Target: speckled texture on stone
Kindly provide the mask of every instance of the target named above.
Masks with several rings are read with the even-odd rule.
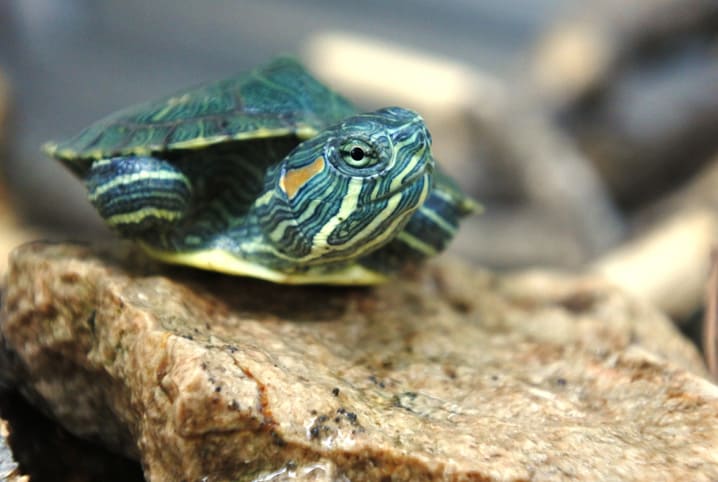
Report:
[[[148,480],[325,480],[608,480],[718,480],[718,388],[707,380],[696,352],[655,309],[634,302],[596,280],[540,274],[505,277],[474,271],[443,260],[412,276],[374,289],[287,287],[184,269],[159,268],[134,255],[119,262],[82,246],[31,244],[12,254],[1,328],[6,345],[17,354],[2,368],[13,373],[27,395],[78,435],[98,439],[142,460]]]

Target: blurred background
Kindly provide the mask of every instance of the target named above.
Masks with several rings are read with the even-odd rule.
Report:
[[[718,271],[708,280],[718,229],[718,8],[716,0],[525,0],[509,2],[497,0],[368,0],[361,3],[335,0],[263,0],[194,2],[187,0],[0,0],[0,276],[6,268],[7,253],[16,245],[35,238],[95,240],[112,238],[86,199],[83,184],[39,151],[43,141],[65,138],[112,111],[204,81],[219,79],[251,68],[282,52],[297,55],[317,76],[368,110],[396,104],[421,111],[433,135],[435,153],[445,168],[486,208],[483,214],[467,219],[451,248],[452,255],[498,270],[546,268],[598,274],[658,306],[704,349],[709,367],[717,373]],[[27,444],[30,460],[48,460],[47,477],[36,471],[33,480],[56,480],[65,468],[78,480],[141,480],[139,467],[105,470],[113,465],[82,456],[57,427],[49,445],[41,449],[35,436]],[[63,466],[51,460],[90,461],[88,468]],[[7,418],[17,402],[0,410]],[[38,414],[24,417],[44,423]]]
[[[282,52],[297,55],[317,76],[368,110],[394,103],[421,111],[433,133],[435,154],[463,187],[485,205],[485,213],[467,220],[451,251],[476,263],[498,269],[546,267],[597,272],[634,293],[651,300],[682,325],[695,319],[702,306],[712,247],[718,232],[718,2],[705,0],[573,0],[470,0],[411,0],[351,2],[330,0],[285,1],[95,0],[5,0],[0,3],[0,177],[0,272],[4,269],[7,252],[21,241],[40,237],[94,239],[111,237],[86,199],[83,186],[56,162],[43,157],[38,147],[47,140],[65,138],[111,111],[204,81],[222,78],[249,69]]]

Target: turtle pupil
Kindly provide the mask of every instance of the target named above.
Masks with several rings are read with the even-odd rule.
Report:
[[[363,159],[365,154],[363,150],[359,147],[353,147],[350,152],[351,157],[356,161],[359,161]]]

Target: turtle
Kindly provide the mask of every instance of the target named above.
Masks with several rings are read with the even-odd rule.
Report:
[[[412,110],[393,106],[362,114],[352,103],[317,80],[293,57],[282,56],[241,75],[196,86],[163,98],[118,111],[94,123],[66,141],[45,143],[44,152],[60,161],[85,183],[90,201],[108,225],[123,237],[137,240],[150,256],[164,261],[287,284],[369,285],[382,282],[411,262],[416,263],[443,250],[458,229],[459,219],[476,210],[477,204],[439,169],[431,151],[432,138],[421,116]]]

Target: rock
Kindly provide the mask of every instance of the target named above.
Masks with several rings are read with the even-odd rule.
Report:
[[[10,433],[8,425],[5,420],[0,420],[0,479],[7,482],[28,482],[29,478],[26,476],[21,474],[18,464],[15,460],[11,449],[8,444],[8,438]]]
[[[718,433],[718,387],[708,382],[696,351],[656,309],[630,299],[597,280],[539,273],[505,277],[473,271],[447,259],[379,288],[288,287],[179,268],[159,268],[131,251],[119,256],[98,253],[86,247],[37,243],[18,248],[12,256],[0,331],[10,352],[1,370],[32,400],[74,432],[141,459],[148,480],[401,480],[514,479],[718,480]]]

